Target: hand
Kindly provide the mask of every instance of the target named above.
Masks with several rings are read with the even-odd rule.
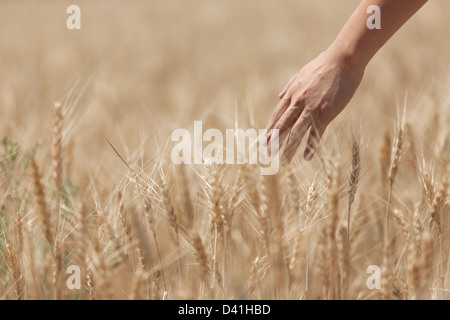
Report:
[[[280,148],[289,133],[289,136],[282,157],[282,163],[290,163],[305,134],[309,129],[309,136],[304,155],[304,160],[310,160],[313,156],[319,141],[328,125],[345,107],[352,98],[360,83],[363,76],[365,67],[361,67],[351,62],[351,58],[341,58],[336,55],[325,51],[301,69],[296,75],[292,77],[279,95],[280,101],[273,112],[266,128],[269,135],[271,129],[279,129],[279,144]],[[270,135],[267,142],[270,147]]]

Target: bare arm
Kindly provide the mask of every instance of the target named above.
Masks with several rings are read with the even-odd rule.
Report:
[[[331,121],[343,110],[355,93],[363,76],[366,66],[379,49],[393,36],[398,29],[425,4],[428,0],[362,0],[328,49],[301,69],[288,83],[280,94],[280,101],[273,112],[266,129],[279,129],[280,146],[289,133],[289,137],[282,158],[282,162],[290,162],[307,131],[311,130],[304,155],[305,160],[311,159],[318,141]],[[369,16],[366,9],[371,5],[377,5],[381,10],[381,29],[368,29],[366,23]],[[270,145],[270,135],[267,141]]]
[[[375,54],[401,27],[411,17],[428,1],[426,0],[363,0],[344,26],[329,49],[336,54],[354,58],[356,63],[358,63],[365,67]],[[370,5],[376,5],[381,8],[382,24],[382,28],[370,30],[366,26],[368,15],[366,11]]]

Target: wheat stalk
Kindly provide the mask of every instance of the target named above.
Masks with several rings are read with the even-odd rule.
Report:
[[[60,229],[59,228],[60,206],[60,195],[62,187],[62,171],[63,167],[62,162],[62,151],[61,153],[62,145],[62,129],[63,123],[62,108],[62,104],[58,101],[55,105],[55,115],[53,137],[52,156],[53,172],[53,176],[52,176],[56,194],[57,209],[56,216],[56,230]]]
[[[47,209],[47,204],[45,199],[44,188],[41,182],[41,178],[38,167],[35,160],[33,155],[30,162],[31,166],[33,187],[35,199],[37,206],[39,216],[44,232],[45,237],[50,245],[53,247],[53,236],[51,230],[50,218],[49,213]]]
[[[14,290],[16,297],[17,300],[21,300],[23,298],[23,294],[22,275],[19,264],[18,263],[16,255],[7,237],[5,237],[5,246],[7,258],[13,281],[14,281]]]

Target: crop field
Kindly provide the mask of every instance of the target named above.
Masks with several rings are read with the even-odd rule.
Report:
[[[327,47],[360,1],[356,0],[266,0],[76,1],[81,10],[81,29],[68,30],[66,23],[70,1],[0,0],[0,299],[296,299],[396,299],[450,299],[450,201],[450,45],[449,0],[431,0],[386,44],[368,65],[362,83],[348,107],[330,124],[312,161],[303,160],[304,141],[291,165],[281,166],[276,175],[260,175],[259,164],[177,164],[172,161],[172,132],[178,128],[194,132],[194,121],[202,121],[203,129],[214,128],[225,134],[225,129],[264,129],[278,100],[278,93],[293,74]]]

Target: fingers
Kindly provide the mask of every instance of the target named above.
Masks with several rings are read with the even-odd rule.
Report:
[[[324,133],[328,125],[328,123],[323,122],[319,120],[312,124],[310,131],[309,136],[305,150],[304,154],[304,158],[306,161],[310,161],[313,157],[319,145],[320,140]]]
[[[285,98],[284,98],[280,100],[280,101],[273,112],[267,126],[266,127],[266,131],[269,132],[275,125],[281,117],[290,104],[292,100]]]
[[[291,98],[289,94],[289,96],[285,96],[290,87],[294,81],[296,77],[296,75],[294,75],[288,82],[284,88],[280,93],[279,95],[280,101],[272,113],[271,117],[266,127],[266,131],[268,132],[272,129],[273,129],[275,125],[282,116],[291,103]]]
[[[289,89],[291,85],[294,81],[296,77],[296,75],[294,75],[288,82],[284,88],[279,94],[279,97],[280,99],[284,97],[284,96]]]
[[[274,125],[274,129],[279,129],[279,145],[282,145],[289,132],[289,130],[295,123],[302,113],[304,109],[304,103],[305,102],[301,101],[294,105],[293,104],[295,100],[291,100],[291,104],[280,118],[276,124]],[[270,136],[268,142],[270,145]]]
[[[298,119],[293,126],[291,131],[281,159],[282,163],[287,164],[285,163],[290,163],[304,136],[311,125],[313,121],[311,113],[303,113]]]

